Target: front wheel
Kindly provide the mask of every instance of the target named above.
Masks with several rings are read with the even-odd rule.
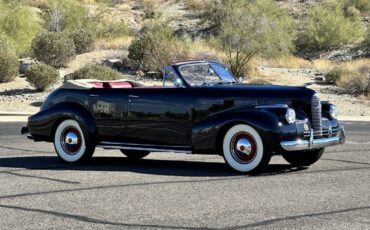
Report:
[[[69,119],[70,120],[65,120],[59,124],[55,132],[54,137],[54,146],[57,154],[59,158],[66,162],[72,163],[73,162],[77,162],[85,160],[89,158],[93,155],[95,149],[95,145],[91,139],[91,136],[85,127],[80,125],[77,121]]]
[[[320,159],[324,152],[324,148],[321,149],[306,151],[286,152],[282,154],[283,158],[292,165],[295,166],[308,166],[314,163]]]
[[[122,153],[130,159],[135,160],[141,159],[145,157],[151,153],[147,151],[125,150],[121,150]]]
[[[243,124],[239,124],[230,128],[226,133],[224,137],[223,144],[223,152],[224,158],[227,164],[233,169],[239,172],[250,172],[255,171],[261,169],[266,166],[269,162],[271,158],[271,154],[265,149],[261,138],[258,132],[252,127],[248,125]]]

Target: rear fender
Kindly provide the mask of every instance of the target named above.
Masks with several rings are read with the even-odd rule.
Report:
[[[55,130],[57,125],[64,120],[69,119],[75,120],[80,123],[84,123],[88,130],[92,135],[97,133],[95,122],[90,112],[86,108],[79,104],[72,102],[62,102],[51,107],[47,109],[41,111],[33,115],[28,118],[28,126],[30,134],[36,138],[46,141],[53,141],[54,135]]]

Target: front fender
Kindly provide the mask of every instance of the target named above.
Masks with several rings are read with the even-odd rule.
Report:
[[[221,150],[223,137],[229,128],[236,124],[244,123],[251,126],[257,130],[263,140],[264,143],[268,143],[268,147],[275,148],[275,146],[279,144],[279,139],[278,137],[280,132],[279,121],[279,117],[271,111],[256,109],[244,110],[232,111],[207,118],[196,124],[192,129],[192,142],[193,152],[216,152],[220,153]]]
[[[81,124],[82,123],[85,125],[90,133],[95,134],[97,133],[95,122],[90,112],[85,108],[81,105],[73,102],[63,102],[41,111],[33,115],[28,118],[28,128],[31,135],[37,140],[49,141],[53,141],[54,133],[56,126],[62,121],[67,119],[71,119],[75,120]]]

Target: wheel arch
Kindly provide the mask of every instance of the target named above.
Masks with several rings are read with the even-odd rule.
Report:
[[[97,131],[95,121],[89,110],[84,106],[74,102],[63,102],[55,105],[45,110],[39,112],[29,118],[28,125],[31,134],[38,137],[42,140],[48,141],[52,141],[54,137],[54,134],[59,124],[65,120],[70,119],[76,120],[79,124],[83,123],[89,133],[94,134],[96,137]]]
[[[223,125],[218,132],[216,138],[216,150],[219,152],[216,152],[220,155],[222,155],[222,149],[223,139],[227,131],[232,127],[239,124],[245,124],[250,126],[254,128],[253,126],[245,122],[247,121],[243,120],[239,120],[241,121],[234,120],[236,121],[231,121]],[[218,151],[219,150],[221,151]]]
[[[279,129],[278,125],[279,121],[276,115],[266,110],[252,110],[236,111],[208,118],[195,125],[192,130],[192,144],[194,153],[201,152],[215,152],[218,154],[222,154],[222,149],[221,149],[223,137],[230,128],[238,124],[245,124],[250,126],[256,130],[260,135],[263,141],[271,139],[273,140],[275,136],[279,134]]]

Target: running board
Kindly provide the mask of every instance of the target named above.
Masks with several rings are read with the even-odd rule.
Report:
[[[125,143],[117,142],[101,142],[96,146],[106,149],[112,149],[133,150],[140,150],[144,151],[161,152],[172,152],[185,153],[189,154],[192,153],[191,147],[187,146],[172,146],[156,145],[136,144]]]

